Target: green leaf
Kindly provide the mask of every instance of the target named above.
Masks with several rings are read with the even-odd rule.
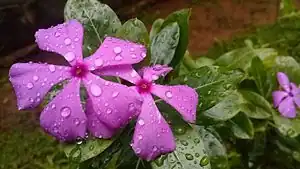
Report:
[[[240,112],[241,108],[241,105],[244,101],[241,95],[236,91],[234,91],[228,96],[223,99],[223,100],[213,107],[203,112],[204,115],[214,119],[219,120],[225,121],[230,119]]]
[[[189,86],[193,88],[197,91],[199,98],[199,102],[198,111],[202,112],[212,107],[229,95],[236,89],[238,84],[245,78],[245,74],[239,70],[228,70],[227,68],[215,66],[204,66],[189,73],[185,75],[179,77],[171,81],[171,84],[184,84]]]
[[[276,82],[274,78],[273,79],[271,73],[266,70],[264,65],[260,58],[256,57],[255,56],[252,60],[250,70],[249,68],[249,72],[254,79],[256,85],[261,95],[262,95],[266,98],[268,98],[273,90]]]
[[[286,118],[281,116],[277,113],[274,113],[273,118],[274,122],[277,127],[277,128],[280,132],[281,133],[285,136],[292,137],[297,137],[300,133],[300,120],[299,118],[291,119]]]
[[[265,60],[269,60],[270,58],[274,58],[274,56],[277,56],[277,52],[273,49],[269,48],[264,48],[254,49],[247,47],[242,48],[236,49],[224,54],[217,59],[216,62],[217,65],[225,66],[231,69],[241,68],[242,69],[246,71],[251,66],[251,62],[253,58],[257,56],[258,57],[264,62]]]
[[[189,53],[188,51],[187,51],[183,59],[182,64],[189,70],[195,69],[205,66],[209,66],[213,65],[215,61],[212,59],[205,57],[200,57],[196,59],[192,58],[192,57]]]
[[[242,113],[237,114],[235,117],[230,120],[233,134],[238,138],[243,139],[252,139],[254,135],[254,130],[253,125],[251,121],[245,114],[241,112]]]
[[[238,91],[240,92],[246,101],[246,103],[242,105],[241,111],[247,114],[249,117],[257,119],[265,119],[270,118],[273,110],[272,107],[268,101],[263,98],[263,97],[256,93],[251,91],[242,90]]]
[[[152,41],[154,37],[158,34],[161,29],[161,27],[164,21],[164,19],[158,18],[160,19],[155,20],[152,25],[151,32],[150,30],[150,35],[149,35],[150,37],[150,41]]]
[[[148,32],[143,22],[136,18],[126,21],[118,31],[117,30],[116,36],[127,40],[147,45],[149,41],[149,37]]]
[[[197,130],[198,128],[202,139],[204,143],[205,148],[210,158],[210,160],[212,168],[217,169],[227,169],[228,167],[228,161],[227,157],[226,148],[223,144],[217,132],[212,128],[207,128],[207,129],[201,126],[197,126]]]
[[[177,48],[176,49],[175,55],[174,58],[170,64],[173,68],[177,66],[180,62],[184,56],[185,53],[187,49],[189,38],[189,19],[191,14],[191,10],[189,9],[182,9],[184,10],[177,11],[169,15],[165,20],[162,26],[161,25],[162,29],[166,27],[171,23],[175,22],[179,25],[180,31],[180,36]]]
[[[182,135],[175,135],[176,139],[176,146],[177,146],[175,151],[166,155],[161,156],[160,158],[152,162],[152,165],[153,169],[162,169],[179,168],[183,168],[187,169],[191,168],[204,169],[209,169],[211,168],[209,158],[207,154],[206,153],[205,147],[198,130],[194,128],[195,129],[189,129],[185,131],[187,132],[180,134]]]
[[[96,0],[68,0],[65,6],[64,14],[65,20],[75,19],[82,23],[84,27],[84,46],[83,44],[84,55],[87,56],[95,52],[96,49],[100,46],[103,41],[105,36],[107,35],[111,36],[116,34],[117,29],[121,27],[121,23],[117,16],[111,8],[107,5],[103,4]]]
[[[268,66],[272,66],[273,70],[275,73],[280,71],[286,73],[291,81],[297,83],[295,84],[299,84],[300,82],[300,65],[293,57],[287,56],[279,56],[275,58],[274,63],[271,63],[273,64]]]
[[[163,64],[167,65],[171,63],[171,62],[174,57],[175,51],[179,41],[179,28],[178,24],[175,22],[170,24],[164,28],[154,37],[152,42],[151,43],[150,52],[151,50],[151,63],[156,64]]]
[[[113,143],[113,140],[94,139],[95,140],[89,140],[80,144],[79,146],[78,144],[66,145],[65,144],[64,149],[66,156],[72,159],[76,158],[75,159],[79,162],[79,161],[82,162],[98,155],[101,153]]]
[[[294,1],[292,0],[281,0],[280,3],[280,15],[283,16],[290,14],[296,11],[297,10],[295,4],[294,6]]]

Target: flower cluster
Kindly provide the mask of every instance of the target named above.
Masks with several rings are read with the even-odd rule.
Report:
[[[10,79],[16,93],[19,109],[32,108],[40,104],[47,93],[53,86],[63,81],[67,81],[66,85],[44,109],[40,116],[40,123],[44,130],[58,139],[62,141],[72,141],[79,137],[84,137],[87,131],[94,136],[100,138],[110,138],[122,127],[128,123],[130,119],[137,117],[137,121],[132,144],[135,153],[144,159],[151,160],[162,154],[175,150],[175,142],[170,127],[160,113],[152,97],[152,94],[157,96],[175,108],[187,122],[194,122],[196,118],[196,108],[198,100],[198,96],[194,89],[183,85],[168,86],[158,85],[153,82],[173,69],[166,66],[158,65],[144,68],[139,75],[131,66],[141,61],[146,57],[146,48],[142,45],[111,37],[107,37],[97,51],[87,58],[83,58],[82,54],[83,32],[83,28],[81,24],[75,20],[71,20],[66,23],[55,26],[48,29],[41,29],[36,34],[36,41],[40,49],[51,52],[57,53],[64,57],[68,62],[69,66],[62,66],[49,64],[31,63],[17,63],[12,66],[9,73]],[[127,86],[102,79],[100,76],[111,76],[111,75],[120,77],[134,84],[134,86]],[[80,91],[81,85],[86,89],[88,97],[84,109],[81,103],[80,96]]]

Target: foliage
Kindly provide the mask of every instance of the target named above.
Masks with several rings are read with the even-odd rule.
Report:
[[[159,82],[172,85],[177,84],[187,85],[195,89],[199,96],[196,125],[187,124],[178,116],[174,114],[175,110],[169,107],[163,102],[159,102],[158,106],[172,126],[178,148],[174,152],[164,155],[153,161],[144,161],[138,158],[131,149],[130,145],[134,123],[130,123],[116,136],[110,140],[102,140],[89,137],[85,140],[78,140],[76,144],[70,145],[62,145],[65,152],[69,159],[71,168],[107,169],[144,168],[183,168],[226,169],[230,168],[237,169],[245,168],[258,169],[264,168],[281,169],[285,168],[296,169],[300,164],[300,117],[289,119],[281,117],[279,113],[272,105],[272,93],[278,86],[275,76],[278,71],[286,72],[291,80],[298,84],[300,83],[300,20],[300,15],[289,0],[281,1],[281,15],[275,24],[257,28],[252,32],[241,37],[237,37],[228,42],[220,42],[214,45],[205,56],[195,59],[187,52],[189,19],[191,10],[185,9],[175,12],[163,19],[157,19],[153,24],[149,34],[143,22],[137,19],[130,19],[122,25],[117,16],[112,9],[96,0],[68,0],[65,9],[65,19],[78,19],[84,26],[85,30],[84,51],[86,55],[91,54],[101,43],[106,35],[115,36],[144,44],[148,49],[147,59],[151,63],[166,64],[174,68],[173,72],[168,75],[167,80]],[[134,67],[141,67],[147,62],[142,62]]]

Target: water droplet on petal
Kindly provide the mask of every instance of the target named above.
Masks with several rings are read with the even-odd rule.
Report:
[[[173,97],[172,92],[171,91],[167,91],[165,94],[168,99],[169,97],[169,99]]]
[[[116,47],[112,50],[114,50],[114,53],[119,54],[123,51],[122,50],[121,47]]]
[[[160,78],[156,75],[152,75],[152,79],[155,80],[159,79]]]
[[[65,45],[70,45],[71,43],[71,39],[70,38],[66,38],[64,41]]]
[[[54,36],[57,37],[61,36],[60,35],[60,33],[59,32],[55,32]]]
[[[79,38],[77,36],[74,40],[75,42],[79,41]]]
[[[55,109],[56,107],[55,103],[54,105],[53,103],[51,106],[52,109]]]
[[[61,112],[61,116],[65,118],[69,117],[71,113],[71,109],[68,107],[63,107],[60,112]]]
[[[136,77],[137,76],[137,72],[133,70],[132,69],[131,76],[132,77]]]
[[[51,73],[55,72],[55,68],[56,69],[54,65],[49,65],[49,68],[50,72],[53,72]]]
[[[106,112],[107,114],[111,114],[112,112],[112,111],[109,107]]]
[[[130,51],[133,52],[134,50],[134,48],[130,48]]]
[[[138,135],[138,139],[140,140],[144,138],[143,137],[142,135]]]
[[[134,59],[136,59],[138,57],[134,54],[133,54],[130,56]]]
[[[152,150],[153,150],[153,152],[157,151],[158,149],[155,145]]]
[[[34,87],[33,83],[29,82],[27,85],[27,87],[28,89],[32,89]]]
[[[102,94],[102,90],[98,85],[94,84],[92,84],[90,88],[90,90],[93,96],[97,97],[101,95]]]
[[[137,154],[141,153],[141,149],[140,148],[136,148],[135,150],[136,154]]]
[[[140,119],[139,121],[138,119],[138,124],[142,126],[145,124],[144,120]]]
[[[103,60],[101,59],[96,59],[94,63],[95,65],[99,67],[103,65]]]
[[[119,92],[113,92],[112,97],[114,98],[118,96],[119,94]]]
[[[74,119],[74,123],[77,127],[80,123],[80,120],[77,118]]]
[[[29,100],[32,104],[34,101],[34,99],[33,98],[29,98]]]
[[[123,59],[120,55],[117,55],[115,58],[116,61],[119,61]]]
[[[142,52],[141,55],[144,59],[146,57],[146,53],[144,52]]]
[[[40,78],[39,77],[35,75],[34,77],[33,75],[33,80],[36,81]]]
[[[69,52],[67,53],[63,56],[67,59],[66,60],[70,62],[74,60],[75,58],[75,54],[73,52]]]

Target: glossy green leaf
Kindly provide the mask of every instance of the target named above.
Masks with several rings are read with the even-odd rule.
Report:
[[[246,101],[245,105],[244,103],[241,110],[242,111],[248,115],[249,117],[257,119],[265,119],[271,117],[272,111],[272,107],[268,101],[266,100],[260,95],[251,91],[242,90],[238,91],[240,92]]]
[[[198,69],[194,70],[187,74],[179,77],[170,82],[173,84],[184,84],[196,89],[199,97],[198,111],[202,112],[212,107],[221,101],[227,96],[231,94],[236,89],[238,84],[245,78],[245,74],[238,70],[229,70],[225,68],[216,66],[205,66]]]
[[[169,15],[165,20],[162,26],[161,25],[162,29],[169,25],[171,23],[175,22],[179,25],[180,31],[180,36],[177,48],[176,49],[176,50],[174,58],[170,64],[173,68],[177,66],[181,61],[187,49],[189,38],[189,19],[191,14],[191,10],[189,9],[182,9],[184,10],[177,11]]]
[[[244,103],[244,100],[242,96],[236,91],[232,91],[231,94],[226,97],[221,101],[213,107],[203,112],[204,115],[214,119],[219,120],[225,121],[230,119],[240,112],[241,110],[241,104]]]
[[[272,78],[271,72],[269,72],[266,70],[264,65],[260,58],[256,57],[255,56],[252,60],[250,70],[249,68],[249,72],[253,78],[260,93],[262,95],[266,98],[268,98],[273,90],[276,82],[274,78]]]
[[[297,84],[300,84],[300,65],[293,57],[287,56],[279,56],[275,58],[275,59],[271,66],[270,64],[269,66],[273,68],[274,73],[279,72],[279,71],[283,72],[287,74],[290,80],[291,81]]]
[[[213,65],[215,61],[212,59],[205,57],[200,57],[196,59],[192,58],[193,57],[189,54],[188,50],[184,56],[182,63],[190,70],[199,68],[205,66],[209,66]]]
[[[81,162],[82,162],[98,155],[101,153],[113,143],[113,140],[94,139],[95,140],[89,140],[85,142],[82,142],[79,144],[66,145],[65,144],[64,149],[66,156],[70,158],[71,159],[76,159],[76,161]]]
[[[176,146],[177,146],[175,151],[166,155],[161,156],[160,158],[152,162],[152,165],[153,169],[162,169],[179,168],[183,168],[187,169],[191,168],[204,169],[211,169],[210,162],[207,152],[206,154],[205,146],[201,138],[200,134],[198,130],[194,128],[195,129],[189,129],[180,135],[175,135],[176,139]]]
[[[237,114],[235,117],[230,120],[231,125],[233,134],[238,138],[243,139],[249,139],[253,138],[254,134],[254,130],[253,125],[251,121],[245,114],[241,112],[242,113]]]
[[[217,169],[227,169],[228,167],[228,161],[227,157],[226,148],[223,144],[217,132],[212,128],[205,128],[201,126],[197,126],[196,128],[199,129],[200,135],[204,143],[205,148],[209,156],[212,168]]]
[[[154,40],[153,39],[161,29],[161,27],[164,21],[165,20],[160,18],[158,19],[153,22],[149,37],[150,37],[150,41]]]
[[[282,135],[290,137],[295,137],[299,135],[300,133],[300,118],[290,119],[283,117],[276,113],[274,113],[273,118],[275,124]]]
[[[151,50],[151,63],[154,64],[162,64],[167,65],[171,62],[174,57],[175,51],[179,41],[179,28],[178,23],[174,22],[161,30],[153,39],[151,43],[150,52]]]
[[[108,35],[115,35],[117,29],[121,27],[121,23],[117,16],[112,9],[108,6],[99,2],[98,0],[68,0],[65,6],[64,14],[65,20],[75,19],[82,23],[84,27],[84,51],[85,57],[95,52],[96,49],[100,46],[103,41],[104,37]]]
[[[118,31],[117,30],[116,36],[127,40],[147,45],[149,41],[149,37],[148,32],[143,22],[136,18],[132,19],[131,19],[125,22]]]
[[[243,47],[245,48],[241,48],[233,50],[221,56],[216,60],[216,64],[218,65],[225,66],[232,69],[240,68],[246,71],[247,70],[248,70],[251,65],[251,62],[254,57],[258,57],[262,60],[264,61],[266,60],[267,61],[275,56],[277,56],[277,52],[273,49],[269,48],[264,48],[254,49],[247,47]]]

